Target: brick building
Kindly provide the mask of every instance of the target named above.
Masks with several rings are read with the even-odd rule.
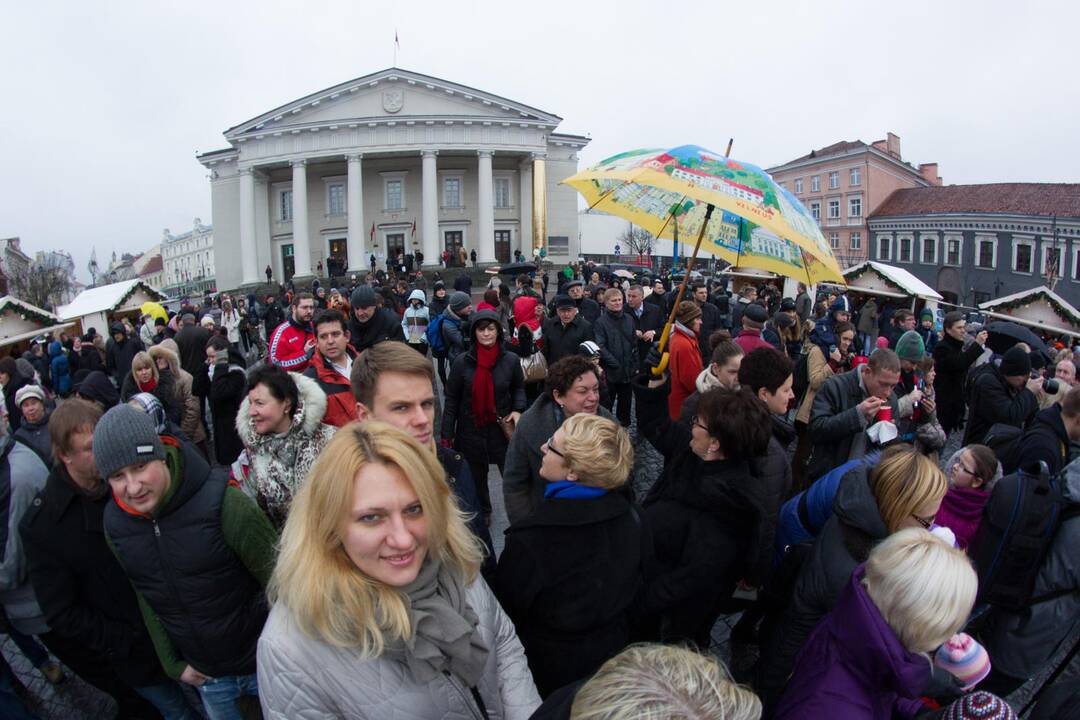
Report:
[[[899,137],[889,131],[886,139],[867,144],[861,141],[841,141],[767,170],[777,182],[796,195],[818,221],[842,268],[850,267],[868,258],[869,237],[866,220],[893,191],[903,188],[940,186],[942,181],[938,174],[937,163],[925,163],[915,167],[901,158]]]

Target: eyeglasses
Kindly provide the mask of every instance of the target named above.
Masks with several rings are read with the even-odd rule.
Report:
[[[959,461],[956,466],[972,477],[978,477],[975,472],[969,469],[961,463]]]
[[[698,418],[694,418],[692,425],[701,429],[707,433],[709,432],[709,428],[702,424]]]
[[[554,436],[551,436],[544,444],[550,452],[552,452],[561,457],[565,458],[564,454],[556,449],[553,444]]]
[[[925,530],[930,530],[937,515],[933,515],[925,518],[912,514],[911,517],[915,519]]]

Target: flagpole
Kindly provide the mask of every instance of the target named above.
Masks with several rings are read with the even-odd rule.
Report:
[[[397,67],[397,54],[399,46],[399,43],[397,30],[395,27],[394,48],[394,52],[393,56],[394,58],[392,67]]]

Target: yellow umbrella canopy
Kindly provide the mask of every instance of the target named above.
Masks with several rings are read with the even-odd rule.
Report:
[[[155,319],[160,317],[167,322],[168,320],[168,315],[166,311],[159,303],[149,301],[143,303],[140,307],[140,311],[141,315],[149,315]]]
[[[842,272],[815,220],[795,196],[777,184],[763,169],[748,163],[736,161],[698,146],[686,145],[671,149],[639,149],[616,155],[563,181],[583,194],[591,207],[627,219],[657,237],[702,238],[699,249],[743,268],[752,267],[814,283],[822,281],[844,283]],[[706,222],[706,209],[711,206],[721,212],[710,213]]]

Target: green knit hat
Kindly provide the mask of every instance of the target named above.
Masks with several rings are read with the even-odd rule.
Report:
[[[907,360],[913,362],[919,362],[924,358],[925,352],[925,346],[922,338],[916,331],[906,331],[898,340],[895,350],[898,357],[902,360]]]

